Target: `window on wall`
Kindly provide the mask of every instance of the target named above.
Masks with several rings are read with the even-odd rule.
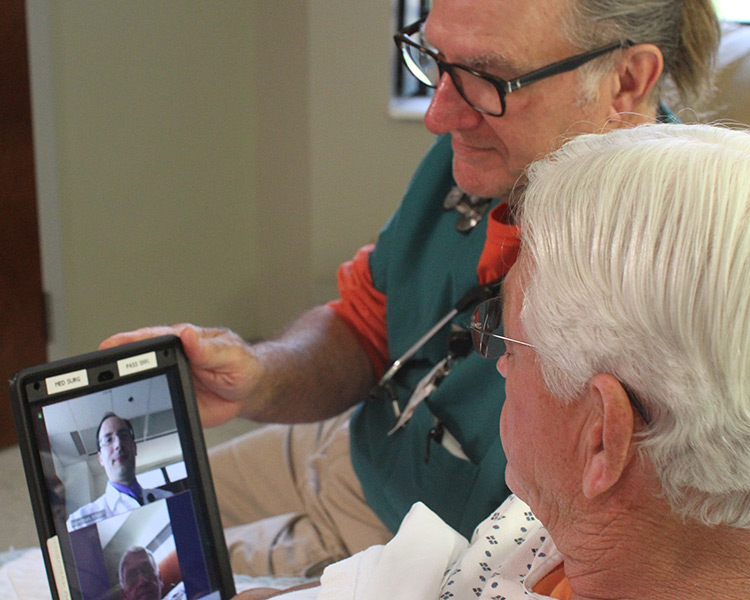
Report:
[[[728,21],[735,21],[739,22],[750,23],[750,1],[746,0],[714,0],[714,4],[719,15],[720,19]]]
[[[432,95],[432,90],[420,82],[408,72],[394,45],[393,80],[393,90],[391,95],[390,112],[393,117],[407,119],[421,119]],[[394,18],[395,28],[394,32],[426,16],[432,0],[397,0],[394,4],[396,14]]]

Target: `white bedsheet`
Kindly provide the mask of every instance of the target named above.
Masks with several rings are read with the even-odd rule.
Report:
[[[417,503],[412,508],[403,521],[397,535],[386,546],[373,546],[347,559],[326,568],[319,587],[288,593],[278,597],[288,600],[436,600],[446,571],[468,547],[468,541],[447,525],[425,505]]]
[[[317,600],[437,600],[446,569],[468,548],[468,541],[445,523],[422,503],[416,503],[403,521],[397,536],[385,546],[374,546],[346,560],[328,567],[323,575]]]
[[[40,548],[27,550],[0,567],[0,597],[4,600],[52,600]]]

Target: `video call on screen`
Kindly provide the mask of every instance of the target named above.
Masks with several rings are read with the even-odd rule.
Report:
[[[33,410],[51,510],[63,554],[75,564],[74,573],[68,572],[68,585],[83,600],[118,600],[125,597],[123,587],[146,578],[161,589],[159,598],[219,599],[219,593],[212,587],[203,552],[191,484],[177,427],[169,374],[163,374],[64,400],[46,400]],[[134,460],[137,489],[143,493],[137,498],[130,487],[118,488],[109,481],[108,467],[114,472],[132,467]],[[106,446],[97,447],[97,430],[103,417],[110,412],[117,416],[107,419],[110,433],[103,437]],[[142,564],[132,568],[142,571],[137,574],[129,570],[138,560],[124,560],[125,554],[137,552]],[[149,565],[142,559],[148,553]]]

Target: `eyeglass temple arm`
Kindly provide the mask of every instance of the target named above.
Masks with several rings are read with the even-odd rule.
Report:
[[[651,425],[651,419],[645,409],[642,403],[631,389],[627,386],[621,382],[620,382],[627,395],[630,402],[633,407],[646,425]]]
[[[520,88],[550,76],[574,70],[586,63],[598,57],[618,49],[632,47],[636,42],[629,40],[623,40],[575,57],[562,60],[546,66],[514,80],[507,82],[506,93],[509,93]]]

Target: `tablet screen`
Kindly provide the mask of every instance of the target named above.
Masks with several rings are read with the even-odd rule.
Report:
[[[185,394],[185,368],[181,369],[179,348],[148,350],[141,347],[96,359],[94,365],[70,363],[61,370],[41,370],[20,382],[32,451],[38,461],[33,473],[39,492],[34,511],[42,515],[41,530],[59,596],[85,600],[156,600],[199,599],[224,600],[233,590],[226,590],[227,567],[220,564],[226,550],[210,488],[205,451],[195,409],[187,409],[193,393]]]

